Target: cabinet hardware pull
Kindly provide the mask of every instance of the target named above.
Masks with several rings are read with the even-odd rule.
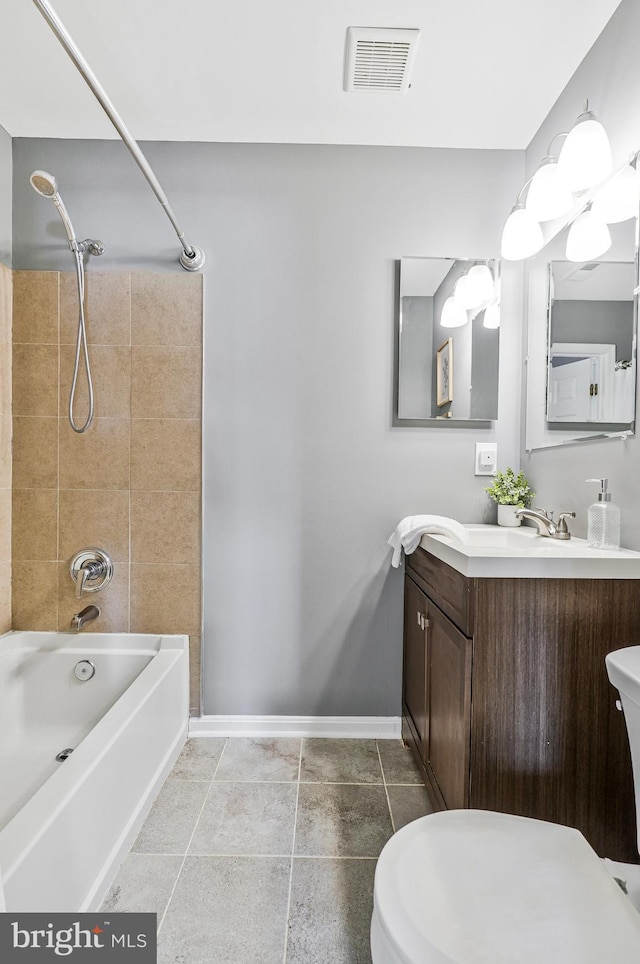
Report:
[[[422,617],[420,611],[417,611],[417,621],[419,626],[421,626],[421,621]]]

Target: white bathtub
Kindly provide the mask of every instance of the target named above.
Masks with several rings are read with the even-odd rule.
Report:
[[[8,911],[78,912],[96,910],[141,825],[161,785],[185,742],[188,722],[188,640],[186,636],[12,632],[0,637],[0,872]],[[80,660],[90,660],[95,666],[95,676],[85,681],[77,680],[73,669]],[[57,753],[72,747],[74,752],[63,762],[56,761]]]

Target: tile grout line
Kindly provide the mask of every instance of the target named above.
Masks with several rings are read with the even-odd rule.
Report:
[[[379,788],[383,786],[383,781],[376,783],[363,783],[340,781],[299,780],[300,785],[311,786],[357,786],[373,788]],[[289,785],[295,781],[289,780],[261,780],[239,779],[221,779],[216,781],[219,784],[255,784],[278,785]],[[191,780],[176,778],[172,778],[176,782],[210,782],[206,780]],[[415,784],[391,784],[394,786],[412,786]],[[238,739],[235,737],[230,737],[226,739]]]
[[[292,847],[290,861],[290,870],[288,896],[285,918],[285,929],[283,955],[283,964],[286,964],[288,949],[289,923],[291,908],[292,887],[294,863],[295,846],[297,826],[298,806],[301,781],[301,770],[303,743],[304,738],[300,738],[300,743],[296,797],[294,816],[294,822],[292,840]]]
[[[378,740],[376,740],[376,749],[382,774],[384,790],[390,817],[392,830],[394,834],[396,831],[395,823],[391,807],[384,768],[382,763]]]
[[[186,855],[188,856],[209,858],[266,860],[276,859],[280,860],[291,859],[291,854],[285,853],[256,853],[258,854],[239,852],[195,852]],[[305,853],[296,855],[295,859],[316,860],[338,860],[351,861],[355,860],[366,861],[377,861],[379,857],[345,854],[323,854]],[[183,854],[136,851],[129,854],[132,858],[153,856],[164,858],[183,857]]]
[[[221,752],[206,794],[194,825],[193,830],[186,845],[182,861],[172,888],[164,911],[160,922],[157,928],[157,935],[159,936],[167,914],[188,855],[190,847],[194,837],[205,806],[214,783],[217,772],[225,750],[228,744],[228,738],[225,738],[225,742]],[[194,781],[197,782],[205,782],[203,781]]]

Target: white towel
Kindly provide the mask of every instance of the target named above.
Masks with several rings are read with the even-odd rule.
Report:
[[[403,518],[387,541],[393,547],[393,553],[391,563],[393,567],[399,567],[401,560],[401,553],[404,548],[405,555],[412,553],[419,545],[422,535],[429,532],[438,533],[454,537],[463,543],[467,542],[467,534],[463,525],[452,519],[437,515],[417,515]]]

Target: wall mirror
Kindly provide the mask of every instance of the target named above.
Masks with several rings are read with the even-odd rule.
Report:
[[[527,451],[597,438],[616,437],[634,432],[636,412],[636,357],[638,298],[638,218],[609,224],[612,243],[606,254],[595,260],[583,262],[570,261],[566,259],[567,225],[526,265],[528,346],[527,363],[526,444]]]
[[[548,270],[548,350],[547,421],[551,423],[594,423],[614,425],[630,425],[635,419],[634,261],[621,262],[596,261],[579,264],[567,261],[551,261]]]
[[[398,261],[396,320],[397,334],[396,348],[394,425],[437,424],[487,424],[498,417],[498,396],[500,284],[500,265],[498,260],[481,260],[408,257]]]

